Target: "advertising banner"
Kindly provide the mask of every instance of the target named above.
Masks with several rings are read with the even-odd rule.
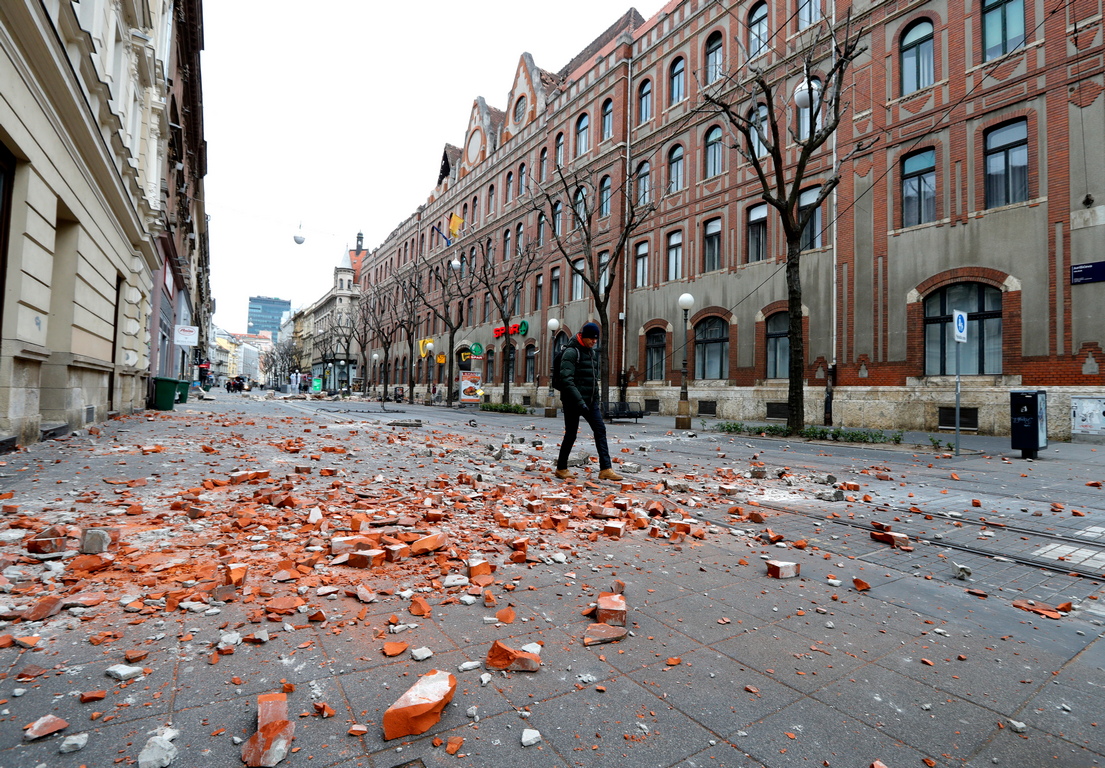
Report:
[[[198,327],[185,325],[176,325],[174,333],[174,344],[178,346],[196,346],[198,338]]]
[[[480,403],[481,373],[472,371],[462,371],[460,374],[460,399],[461,403]]]

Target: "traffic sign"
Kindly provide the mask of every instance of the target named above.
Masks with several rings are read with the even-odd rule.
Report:
[[[953,316],[955,331],[955,341],[962,343],[967,342],[967,313],[961,311],[955,310]]]

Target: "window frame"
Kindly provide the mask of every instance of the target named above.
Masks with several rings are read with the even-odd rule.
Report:
[[[685,275],[683,253],[683,230],[675,230],[665,235],[665,260],[667,281],[671,282],[684,279]]]
[[[701,319],[694,327],[694,377],[695,381],[708,380],[727,380],[729,376],[729,324],[724,318],[713,315]]]
[[[601,137],[600,141],[610,140],[613,136],[614,121],[613,116],[613,100],[608,98],[603,103],[601,109]]]
[[[991,61],[1002,57],[1022,46],[1027,39],[1026,34],[1027,27],[1024,0],[982,0],[981,5],[982,22],[980,26],[981,30],[983,62]],[[1011,34],[1008,21],[1014,16],[1013,10],[1019,10],[1020,30],[1019,39],[1015,31]],[[998,30],[991,30],[990,20],[996,17],[1000,20],[999,40],[991,41],[990,36]]]
[[[579,157],[589,152],[589,116],[586,111],[577,117],[575,128],[575,156]]]
[[[559,132],[555,137],[554,146],[554,163],[556,167],[563,167],[564,163],[565,140],[563,132]]]
[[[636,197],[638,206],[648,205],[651,199],[651,168],[650,163],[646,160],[639,164],[635,175]]]
[[[822,216],[821,205],[815,203],[822,187],[816,186],[802,191],[800,195],[798,213],[799,219],[804,215],[804,211],[813,206],[814,212],[801,232],[801,250],[803,251],[819,249],[823,247],[822,238]]]
[[[789,360],[790,356],[789,337],[789,314],[786,310],[772,314],[765,319],[765,345],[767,357],[765,375],[765,379],[789,379]],[[777,326],[782,325],[781,331]]]
[[[797,6],[795,14],[799,30],[806,29],[820,21],[823,17],[821,5],[821,0],[797,0]]]
[[[720,216],[706,220],[703,224],[703,256],[702,273],[719,271],[722,267],[722,249],[721,245],[722,235],[722,220]]]
[[[550,285],[549,306],[557,306],[561,304],[561,266],[556,266],[551,268],[550,277]]]
[[[570,269],[572,278],[571,283],[571,301],[579,301],[585,299],[585,284],[582,270],[585,268],[583,257],[571,261]]]
[[[669,67],[669,105],[674,105],[684,101],[687,97],[686,80],[686,65],[685,60],[681,55],[674,59]]]
[[[661,328],[653,328],[645,333],[645,381],[662,381],[666,379],[667,344],[667,332]]]
[[[599,191],[599,202],[598,211],[600,218],[609,216],[611,211],[612,187],[612,182],[611,177],[607,175],[600,180]]]
[[[705,77],[705,82],[710,85],[720,79],[724,72],[723,65],[724,39],[721,31],[715,31],[708,36],[704,47]]]
[[[748,55],[751,60],[766,52],[769,38],[768,15],[769,11],[767,2],[759,2],[754,5],[748,14],[747,35],[747,43]]]
[[[647,287],[649,283],[649,245],[648,241],[642,241],[636,244],[634,251],[635,288]]]
[[[935,70],[934,47],[934,25],[930,19],[924,18],[916,21],[908,26],[902,36],[899,51],[899,83],[901,97],[931,87],[934,83]],[[928,26],[928,32],[915,37],[916,33]],[[914,81],[909,84],[908,79]]]
[[[685,188],[685,151],[681,144],[676,144],[668,151],[668,192],[670,193],[679,191]]]
[[[904,157],[901,162],[901,227],[906,228],[936,221],[936,154],[934,148],[929,147],[910,154]],[[909,168],[910,162],[919,161],[928,155],[932,162],[922,167]],[[914,198],[917,202],[912,206],[907,203]],[[915,215],[911,217],[911,209],[915,211]],[[929,195],[924,194],[926,189],[930,191]]]
[[[652,119],[652,85],[650,79],[646,79],[638,86],[637,100],[638,125],[642,125]]]
[[[1029,168],[1030,163],[1028,125],[1027,119],[1022,118],[993,126],[985,131],[983,139],[984,207],[988,209],[1025,202],[1031,199],[1030,179],[1031,175]],[[1002,162],[1001,177],[1001,199],[995,199],[993,195],[996,191],[991,168],[992,161],[1000,157]],[[1023,177],[1018,184],[1015,177],[1012,153],[1023,154]],[[991,140],[997,142],[1002,133],[1020,126],[1024,135],[992,145]]]
[[[723,132],[720,126],[715,125],[707,129],[704,138],[704,178],[712,178],[722,175],[723,169],[723,161],[722,146]]]
[[[968,280],[943,286],[932,291],[922,299],[923,329],[923,368],[925,376],[955,376],[954,347],[962,343],[954,341],[953,311],[954,291],[966,287],[974,288],[974,295],[968,297],[967,318],[968,343],[961,345],[965,348],[975,347],[976,356],[973,361],[960,359],[961,375],[1001,375],[1003,371],[1003,316],[1004,294],[999,288],[982,282]],[[931,372],[931,346],[938,339],[939,372]],[[938,314],[929,314],[931,303],[935,299],[939,300]],[[996,299],[997,309],[987,308],[988,299]],[[995,355],[987,360],[987,345]]]

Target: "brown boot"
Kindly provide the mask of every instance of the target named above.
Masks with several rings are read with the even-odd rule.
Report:
[[[623,477],[619,475],[611,468],[607,468],[600,471],[597,479],[603,480],[618,481],[623,480]]]
[[[557,478],[566,480],[576,477],[576,473],[573,472],[568,469],[557,469],[554,474]]]

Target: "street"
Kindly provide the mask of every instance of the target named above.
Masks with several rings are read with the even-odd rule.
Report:
[[[1105,652],[1102,578],[1105,574],[1105,447],[1054,443],[1034,461],[1021,460],[1005,438],[963,436],[964,455],[937,452],[929,435],[907,433],[902,445],[847,445],[724,434],[695,418],[696,433],[673,433],[670,417],[609,424],[610,448],[624,482],[597,482],[598,466],[581,455],[575,483],[551,477],[563,423],[542,417],[376,402],[285,399],[217,392],[166,412],[146,411],[0,457],[0,590],[0,768],[142,765],[423,766],[682,766],[763,767],[1095,766],[1105,764]],[[455,693],[426,731],[385,740],[385,712],[431,669],[455,676]],[[284,751],[268,731],[253,763],[241,758],[275,701],[287,714],[272,721],[294,738]],[[535,671],[503,670],[489,652],[497,642],[540,659]],[[584,646],[595,625],[627,629],[618,641]],[[624,595],[624,610],[601,618],[610,595]],[[584,426],[575,450],[593,454],[594,442]]]

